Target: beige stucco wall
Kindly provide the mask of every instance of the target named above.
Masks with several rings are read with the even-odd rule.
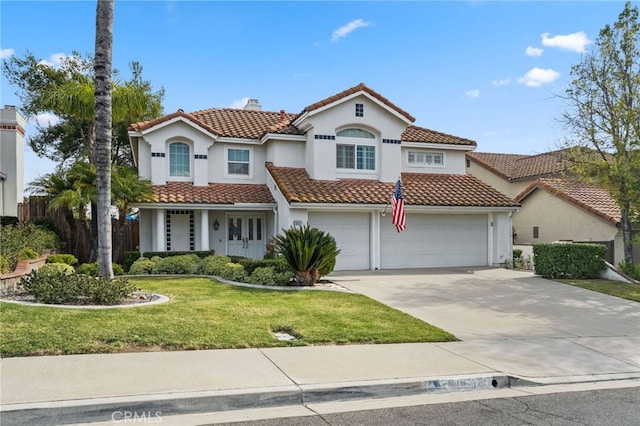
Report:
[[[543,190],[538,189],[522,201],[522,208],[513,217],[513,224],[516,234],[516,244],[527,244],[548,243],[561,240],[578,241],[609,241],[614,240],[618,232],[616,227],[577,207]],[[539,227],[539,238],[533,239],[533,226]]]
[[[526,180],[511,182],[497,175],[493,172],[479,165],[471,159],[469,167],[467,167],[467,173],[472,175],[495,188],[502,193],[511,198],[515,198],[519,194],[529,185],[532,183],[532,180]]]
[[[14,127],[19,127],[24,131],[26,124],[25,120],[16,109],[12,108],[4,109],[0,109],[0,123],[8,128],[0,130],[0,171],[6,174],[6,179],[0,183],[0,216],[18,216],[18,204],[23,202],[24,194],[24,136]]]

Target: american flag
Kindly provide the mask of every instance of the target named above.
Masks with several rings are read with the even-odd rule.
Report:
[[[396,184],[396,187],[392,197],[392,224],[394,224],[398,233],[406,229],[406,221],[404,207],[404,202],[402,192],[402,186],[401,179],[399,179]]]

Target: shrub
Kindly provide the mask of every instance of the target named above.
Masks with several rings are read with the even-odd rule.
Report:
[[[77,269],[77,273],[87,275],[93,277],[99,277],[100,275],[98,262],[93,263],[87,263],[80,265]],[[112,266],[112,270],[115,276],[124,274],[122,266],[114,263]]]
[[[167,257],[172,257],[184,255],[191,255],[195,254],[198,257],[202,259],[215,254],[214,250],[209,250],[205,251],[172,251],[150,252],[144,252],[142,255],[143,257],[152,258],[157,256],[162,258]]]
[[[243,266],[237,263],[227,263],[221,270],[219,274],[218,274],[221,278],[233,281],[242,282],[246,279],[247,274]]]
[[[249,277],[248,282],[253,284],[274,285],[278,286],[283,285],[288,285],[295,275],[293,272],[277,272],[274,266],[268,267],[259,267],[255,268]]]
[[[335,239],[329,234],[316,228],[312,228],[308,225],[295,227],[295,226],[285,231],[285,235],[278,235],[273,238],[279,252],[287,261],[291,267],[296,273],[296,281],[298,285],[313,285],[319,278],[332,272],[335,266],[336,258],[340,251],[337,247]]]
[[[80,294],[80,290],[78,285],[78,281],[74,279],[76,275],[69,275],[64,272],[56,271],[47,272],[42,270],[44,267],[37,271],[33,271],[21,279],[21,284],[24,289],[35,298],[37,302],[49,304],[68,304],[77,301]]]
[[[606,254],[606,247],[598,244],[559,244],[539,244],[533,246],[535,273],[546,278],[559,278],[564,277],[568,278],[583,279],[597,278],[606,267],[604,259]]]
[[[82,296],[87,298],[92,304],[103,305],[115,305],[120,303],[137,289],[134,284],[129,281],[125,278],[119,278],[111,280],[107,280],[103,278],[98,278],[90,277],[86,276],[79,276],[81,280],[80,286],[82,290]]]
[[[48,257],[46,261],[48,263],[64,263],[72,266],[79,262],[78,261],[78,260],[74,255],[70,254],[53,254]]]
[[[38,228],[32,224],[26,224],[17,226],[9,225],[3,227],[0,233],[0,245],[3,254],[9,262],[9,270],[14,270],[23,250],[29,248],[36,252],[40,253],[47,249],[54,249],[58,247],[58,239],[55,233]]]
[[[53,274],[62,273],[66,275],[72,275],[75,271],[72,266],[65,263],[47,263],[38,270],[42,274]]]
[[[44,266],[39,271],[34,271],[22,278],[21,283],[24,289],[39,302],[49,304],[83,304],[112,305],[120,303],[136,290],[135,286],[126,279],[105,280],[104,278],[96,278],[88,275],[63,272],[54,269],[54,265],[71,268],[70,265],[52,263]]]
[[[221,255],[215,255],[204,258],[200,266],[198,273],[205,275],[215,275],[220,276],[222,269],[229,263],[231,263],[231,258],[227,256]]]
[[[186,255],[182,255],[160,258],[155,264],[152,271],[153,274],[196,274],[201,259],[195,254],[188,254]]]
[[[513,259],[518,259],[522,257],[523,250],[519,249],[513,249]]]
[[[0,216],[0,227],[9,226],[7,225],[17,226],[19,222],[19,218],[14,216]]]
[[[9,262],[7,258],[5,256],[1,255],[0,256],[0,274],[4,274],[8,272],[9,272]]]
[[[632,264],[625,261],[622,261],[619,265],[620,270],[630,277],[636,280],[640,280],[640,264]]]
[[[20,253],[19,259],[22,260],[34,259],[38,259],[40,257],[40,253],[37,251],[29,247],[23,249]]]
[[[155,261],[151,259],[144,257],[140,257],[133,263],[129,269],[129,274],[134,275],[151,274],[153,270],[155,265]]]
[[[129,271],[131,267],[131,266],[135,261],[141,257],[141,253],[138,251],[125,251],[124,255],[124,259],[123,268],[125,271]]]

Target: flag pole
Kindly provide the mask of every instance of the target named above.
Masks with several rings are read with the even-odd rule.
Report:
[[[387,209],[389,205],[389,201],[387,201],[381,214],[383,216],[387,215],[386,214]],[[397,181],[395,182],[400,181],[401,183],[401,176],[399,176]],[[392,196],[394,191],[395,193],[395,186],[392,194]]]

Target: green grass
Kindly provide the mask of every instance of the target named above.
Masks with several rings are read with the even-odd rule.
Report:
[[[557,281],[568,284],[591,290],[610,295],[638,302],[640,302],[640,285],[620,282],[603,279],[587,279],[583,280],[571,279],[558,279]]]
[[[236,287],[205,278],[181,278],[145,277],[131,279],[139,289],[168,295],[172,300],[161,305],[119,309],[98,310],[24,306],[1,302],[0,356],[5,357],[64,354],[229,348],[269,347],[295,345],[313,345],[456,341],[453,335],[361,295],[347,293],[320,291],[281,291]],[[284,330],[300,338],[294,342],[280,342],[272,335],[274,331]]]

